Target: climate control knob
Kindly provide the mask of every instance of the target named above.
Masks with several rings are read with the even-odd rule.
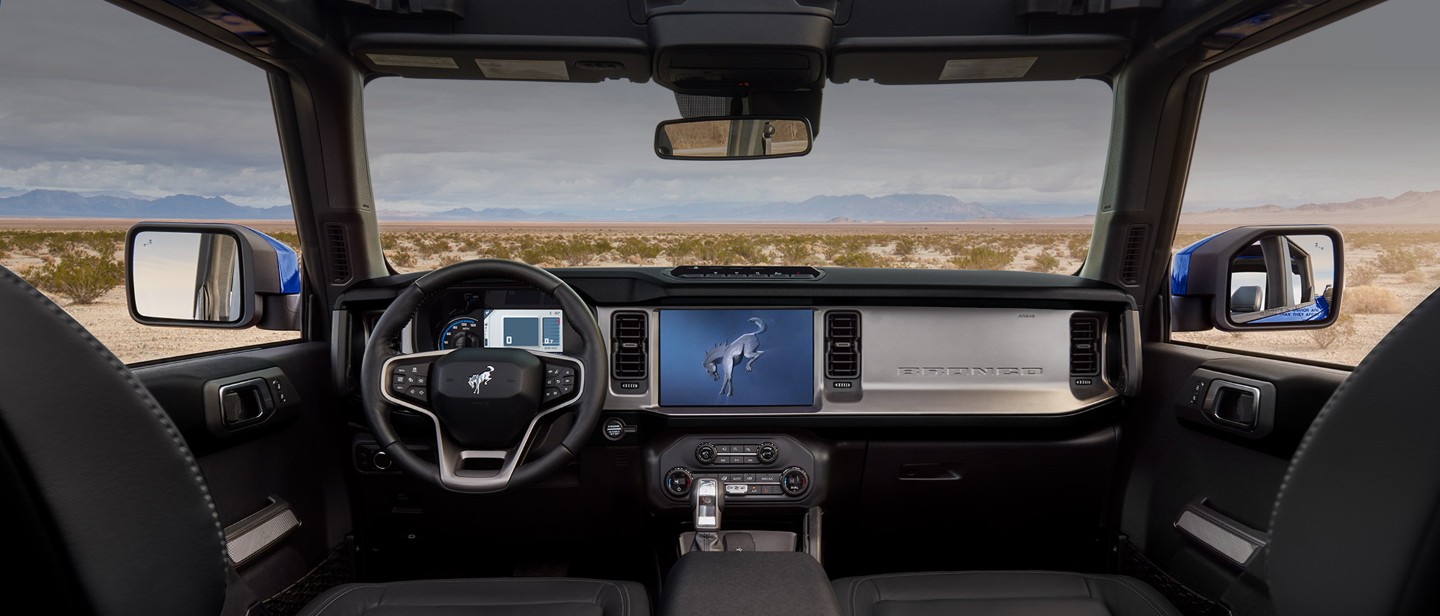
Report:
[[[770,442],[764,442],[759,445],[757,453],[758,461],[764,464],[769,464],[775,462],[778,457],[778,449],[774,443]]]
[[[716,454],[716,448],[711,444],[707,442],[699,445],[695,451],[695,459],[702,464],[710,464],[715,460]]]
[[[665,476],[663,482],[663,486],[667,493],[673,496],[679,497],[683,497],[689,494],[693,480],[693,476],[690,471],[682,467],[676,467],[668,471]]]
[[[788,467],[782,471],[780,478],[781,489],[788,495],[793,496],[798,496],[804,494],[809,488],[810,479],[807,473],[802,469],[798,467]]]

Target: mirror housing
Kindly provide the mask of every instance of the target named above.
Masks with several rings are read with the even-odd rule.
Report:
[[[717,116],[680,119],[662,122],[656,127],[654,148],[656,155],[663,159],[694,160],[741,160],[803,156],[810,152],[813,141],[813,133],[809,119],[794,117]]]
[[[237,224],[142,222],[131,227],[126,236],[125,253],[127,303],[132,320],[145,325],[236,329],[257,326],[273,330],[299,330],[299,302],[301,287],[298,255],[293,249],[265,234]]]
[[[1216,328],[1226,331],[1316,329],[1330,326],[1338,317],[1343,287],[1343,238],[1339,231],[1329,226],[1307,225],[1303,226],[1259,226],[1234,228],[1208,237],[1183,248],[1172,257],[1170,288],[1170,319],[1172,331],[1201,331]]]

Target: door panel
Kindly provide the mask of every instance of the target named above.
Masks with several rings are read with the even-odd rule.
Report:
[[[274,497],[288,504],[301,525],[287,536],[237,569],[246,588],[237,588],[237,580],[232,575],[231,594],[251,592],[260,599],[272,596],[304,576],[351,532],[349,508],[343,477],[346,424],[330,388],[328,344],[314,341],[203,357],[141,367],[134,372],[176,422],[195,452],[224,527],[228,527],[264,509]],[[206,423],[206,408],[216,406],[214,383],[248,379],[251,373],[278,370],[290,387],[285,393],[289,412],[276,414],[272,420],[223,439]]]
[[[1241,568],[1175,527],[1187,507],[1209,512],[1262,535],[1267,532],[1272,505],[1288,464],[1306,429],[1349,372],[1283,361],[1249,357],[1167,343],[1153,343],[1144,347],[1145,382],[1122,431],[1123,468],[1130,468],[1121,511],[1121,529],[1129,542],[1143,551],[1144,556],[1177,581],[1211,600],[1219,600],[1240,576]],[[1220,375],[1233,375],[1237,382],[1256,382],[1271,385],[1274,424],[1267,437],[1251,438],[1202,419],[1188,403],[1195,389],[1194,374],[1201,369]]]

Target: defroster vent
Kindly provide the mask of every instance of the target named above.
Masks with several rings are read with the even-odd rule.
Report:
[[[1070,376],[1098,376],[1100,372],[1100,318],[1093,315],[1073,315],[1070,320]]]
[[[332,284],[339,285],[349,282],[351,278],[351,272],[345,226],[339,223],[330,222],[324,224],[324,228],[327,256],[331,274],[330,278]]]
[[[611,335],[612,351],[611,362],[613,378],[621,380],[636,380],[646,378],[648,369],[648,321],[646,313],[633,311],[615,312],[612,317],[612,330]]]
[[[834,311],[826,313],[825,322],[825,367],[826,377],[830,379],[854,379],[860,376],[860,314],[852,311]]]

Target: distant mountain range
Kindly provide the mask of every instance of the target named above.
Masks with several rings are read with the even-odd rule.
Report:
[[[443,222],[453,221],[498,222],[790,222],[813,223],[840,222],[941,222],[1037,220],[1088,215],[1093,207],[1086,205],[987,205],[934,194],[895,194],[873,197],[858,194],[816,196],[803,201],[729,205],[707,204],[684,204],[625,210],[531,210],[519,208],[460,208],[426,211],[381,211],[382,221]],[[264,207],[241,206],[222,198],[181,194],[151,199],[119,191],[76,192],[52,190],[17,190],[0,187],[0,217],[47,218],[91,218],[225,220],[291,220],[291,208],[287,205]],[[1274,205],[1184,212],[1182,222],[1208,224],[1290,224],[1306,222],[1386,224],[1390,222],[1440,224],[1440,192],[1411,192],[1391,198],[1374,197],[1339,203],[1317,203],[1289,207]]]
[[[1312,203],[1289,207],[1272,204],[1242,208],[1228,208],[1182,213],[1182,223],[1247,224],[1440,224],[1440,191],[1410,191],[1392,198],[1382,197],[1371,197],[1336,203]]]
[[[895,194],[876,197],[856,194],[835,196],[816,196],[800,202],[777,202],[758,205],[706,205],[673,205],[623,212],[624,219],[640,221],[717,221],[824,222],[839,218],[851,221],[930,222],[986,220],[1010,220],[1030,217],[1019,211],[962,201],[950,196],[926,194]]]
[[[990,206],[962,201],[950,196],[923,194],[896,194],[874,197],[863,195],[818,196],[798,202],[730,205],[672,205],[628,210],[536,211],[517,208],[458,208],[436,211],[381,211],[382,220],[426,222],[454,221],[539,222],[618,221],[695,222],[824,222],[836,220],[855,221],[922,222],[1012,220],[1033,217],[1019,206]],[[86,193],[52,190],[17,191],[0,187],[0,217],[53,218],[128,218],[226,220],[286,220],[292,216],[290,206],[252,207],[238,205],[223,198],[179,194],[153,200],[121,192],[96,192]]]
[[[90,218],[234,220],[276,220],[293,218],[289,205],[258,208],[241,206],[219,197],[203,197],[183,194],[154,199],[132,196],[121,196],[100,194],[86,195],[67,191],[45,190],[33,190],[0,199],[0,217],[51,218]]]

